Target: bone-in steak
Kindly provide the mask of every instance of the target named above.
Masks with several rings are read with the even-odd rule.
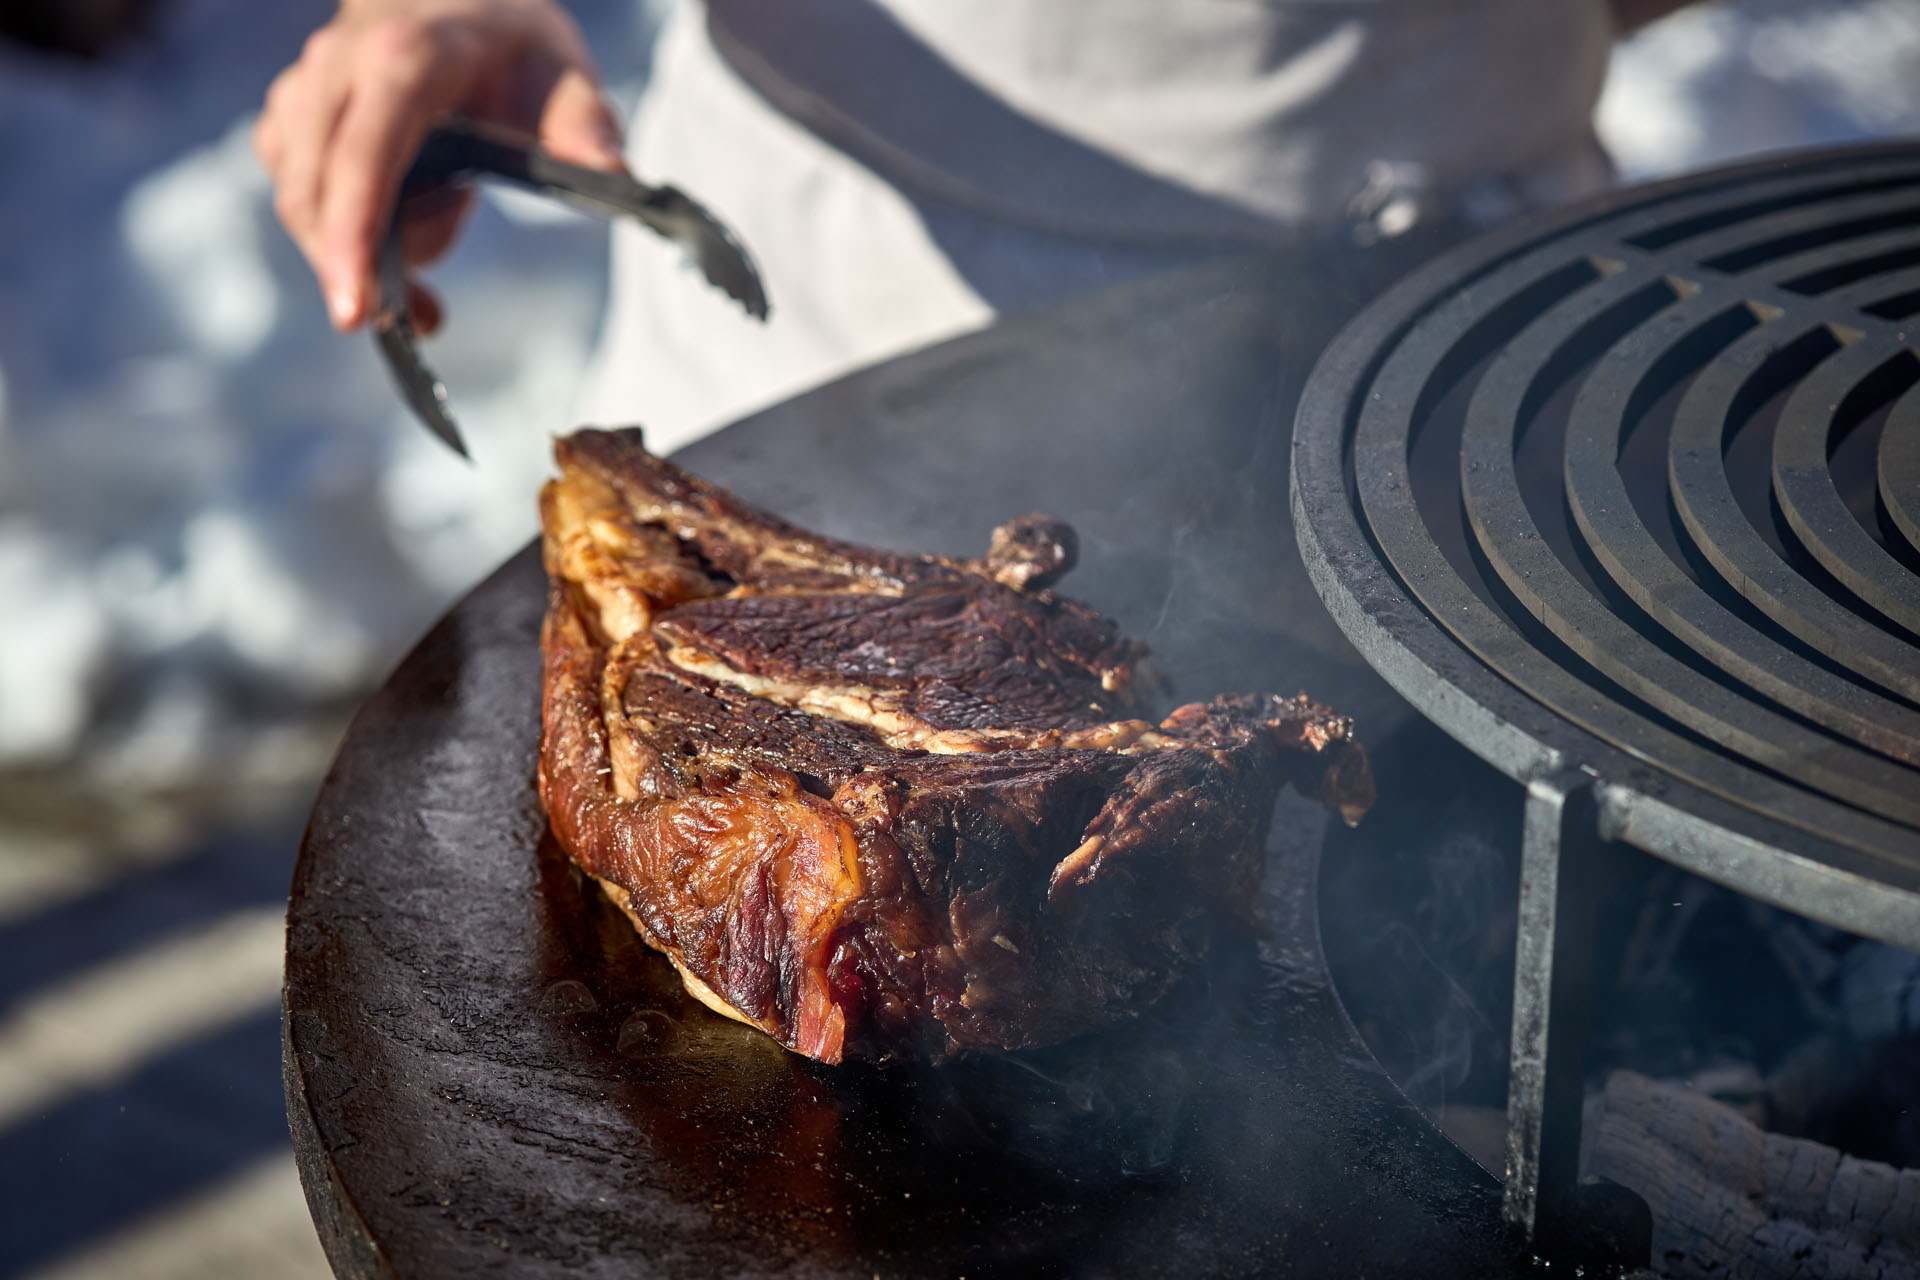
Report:
[[[1156,722],[1142,716],[1133,681],[1144,650],[1101,615],[1046,588],[1076,557],[1071,528],[1033,515],[998,529],[982,561],[898,555],[830,540],[791,526],[645,452],[639,431],[583,431],[557,444],[561,474],[541,495],[551,599],[544,635],[545,699],[539,785],[557,838],[707,1004],[825,1062],[1044,1044],[1133,1015],[1158,997],[1203,948],[1209,916],[1246,922],[1263,867],[1262,841],[1279,787],[1289,781],[1354,819],[1372,800],[1372,780],[1346,720],[1300,697],[1239,694],[1181,707]]]

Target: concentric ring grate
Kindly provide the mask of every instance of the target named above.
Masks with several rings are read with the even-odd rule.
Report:
[[[1920,147],[1904,146],[1809,156],[1703,176],[1590,204],[1449,253],[1381,300],[1336,340],[1310,381],[1296,428],[1294,515],[1311,573],[1347,634],[1408,698],[1482,755],[1522,781],[1583,769],[1599,778],[1602,830],[1783,906],[1909,947],[1920,945]]]

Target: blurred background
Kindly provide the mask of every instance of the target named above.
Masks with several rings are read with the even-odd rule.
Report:
[[[462,465],[409,421],[367,339],[333,335],[305,266],[277,225],[248,134],[266,85],[332,8],[319,0],[82,0],[0,6],[0,475],[0,1276],[326,1276],[288,1153],[277,1064],[281,913],[303,813],[352,708],[450,601],[531,536],[549,435],[565,428],[605,297],[605,227],[491,188],[456,254],[435,272],[451,321],[430,355],[451,386],[478,464]],[[1920,0],[1733,0],[1683,11],[1618,46],[1599,122],[1625,182],[1649,179],[1783,147],[1890,136],[1920,130]],[[671,0],[572,0],[616,101],[629,110],[644,88],[651,40]]]

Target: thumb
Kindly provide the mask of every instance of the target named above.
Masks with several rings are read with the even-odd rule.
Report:
[[[538,132],[542,146],[559,160],[607,171],[624,169],[622,130],[594,79],[580,68],[568,68],[556,82],[543,111]]]

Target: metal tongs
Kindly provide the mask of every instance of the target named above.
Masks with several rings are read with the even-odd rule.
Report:
[[[625,174],[602,172],[558,161],[526,140],[466,121],[450,121],[430,131],[406,177],[379,257],[373,330],[376,344],[394,373],[408,405],[431,433],[463,457],[471,457],[448,409],[445,386],[420,357],[409,309],[401,235],[401,212],[408,198],[459,178],[497,177],[604,216],[630,215],[679,246],[710,282],[738,302],[750,316],[765,321],[769,304],[751,256],[733,233],[698,203],[674,187],[646,185]]]

